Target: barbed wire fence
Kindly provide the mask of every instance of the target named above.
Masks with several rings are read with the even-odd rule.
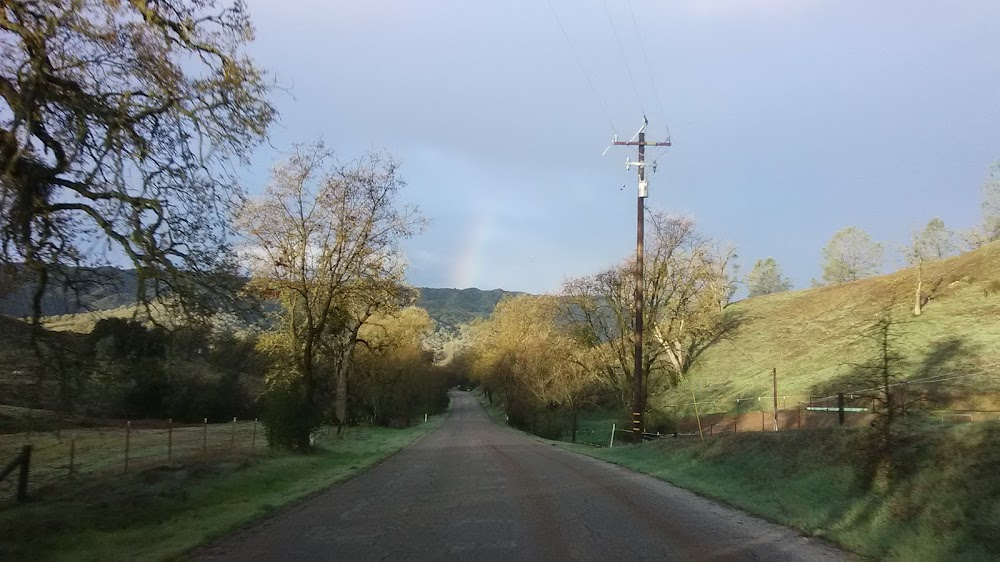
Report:
[[[706,436],[745,431],[777,431],[831,427],[838,425],[859,426],[869,424],[884,406],[879,395],[887,391],[903,403],[910,404],[926,418],[942,422],[971,422],[1000,420],[1000,391],[990,392],[982,380],[992,378],[994,382],[1000,382],[1000,362],[977,366],[973,371],[953,371],[920,378],[893,381],[883,385],[866,387],[849,387],[839,392],[815,395],[791,394],[777,396],[777,409],[773,395],[741,397],[724,404],[717,400],[695,401],[678,405],[700,410],[702,433]],[[986,405],[963,407],[937,405],[925,396],[932,391],[946,393],[961,390],[966,395],[985,399]],[[679,433],[689,435],[699,434],[693,414],[679,419]]]
[[[172,468],[187,464],[245,458],[261,454],[267,450],[263,427],[257,420],[240,420],[235,419],[224,423],[209,423],[205,418],[201,424],[176,424],[172,422],[127,421],[118,426],[51,430],[0,434],[0,466],[20,453],[25,445],[31,445],[30,489],[35,490],[90,479],[146,471],[157,468]],[[15,498],[17,486],[13,477],[0,481],[0,504],[7,504]]]

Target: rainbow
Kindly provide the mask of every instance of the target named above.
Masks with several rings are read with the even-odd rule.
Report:
[[[495,231],[493,218],[482,212],[478,212],[477,220],[474,220],[462,243],[456,259],[452,266],[450,277],[450,285],[456,288],[464,288],[473,287],[479,281],[478,277],[482,272],[486,257],[486,250],[493,237]]]

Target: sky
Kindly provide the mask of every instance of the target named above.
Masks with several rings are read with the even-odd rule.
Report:
[[[911,232],[938,216],[953,229],[966,229],[980,221],[981,190],[991,163],[1000,159],[1000,3],[993,0],[890,0],[875,2],[856,0],[365,0],[248,0],[258,34],[249,52],[279,85],[272,99],[282,115],[243,180],[252,193],[263,189],[270,165],[295,143],[322,140],[347,160],[375,147],[401,159],[405,202],[416,204],[431,223],[424,233],[405,242],[410,282],[416,286],[500,288],[538,293],[558,291],[564,279],[597,273],[634,253],[636,173],[625,169],[626,158],[636,159],[634,148],[607,147],[615,134],[628,140],[648,117],[648,140],[671,138],[673,147],[661,151],[650,184],[647,208],[694,217],[702,234],[737,246],[744,273],[760,258],[773,256],[800,289],[821,274],[821,249],[838,229],[856,224],[887,244],[892,263]]]

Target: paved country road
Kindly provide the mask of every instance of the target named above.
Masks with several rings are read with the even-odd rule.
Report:
[[[191,557],[203,560],[474,560],[478,562],[493,560],[843,560],[846,555],[819,541],[715,503],[661,481],[543,443],[490,421],[477,401],[468,393],[454,392],[451,415],[434,431],[367,473],[332,488],[262,522],[194,551]]]

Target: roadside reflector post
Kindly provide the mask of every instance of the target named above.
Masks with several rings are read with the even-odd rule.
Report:
[[[614,439],[615,435],[616,427],[616,423],[613,423],[609,445],[609,448],[613,448]]]

